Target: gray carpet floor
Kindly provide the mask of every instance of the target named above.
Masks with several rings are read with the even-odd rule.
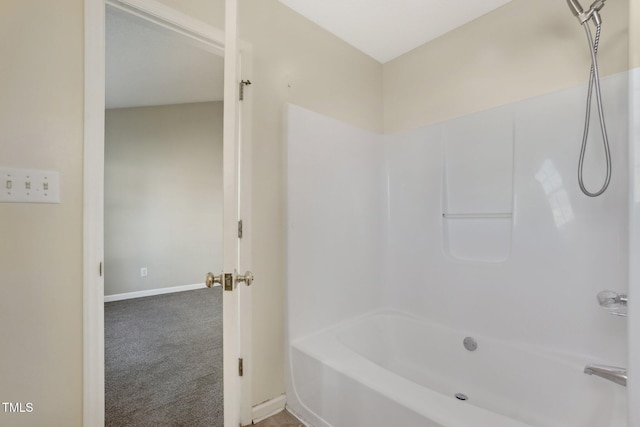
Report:
[[[206,289],[105,303],[105,386],[106,426],[120,427],[127,426],[223,426],[222,347],[222,292],[220,286],[213,289]]]

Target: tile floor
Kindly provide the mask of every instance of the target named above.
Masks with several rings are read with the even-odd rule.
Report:
[[[285,410],[277,414],[256,424],[255,423],[255,427],[305,427],[302,423],[291,414]]]

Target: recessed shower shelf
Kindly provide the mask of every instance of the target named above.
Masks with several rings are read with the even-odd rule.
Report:
[[[447,219],[507,219],[512,218],[512,213],[443,213],[442,216]]]

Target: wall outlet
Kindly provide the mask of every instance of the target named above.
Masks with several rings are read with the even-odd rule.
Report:
[[[0,168],[0,202],[29,203],[60,203],[59,173],[55,171],[48,171],[27,169],[5,168]]]
[[[146,277],[148,276],[148,272],[146,267],[142,267],[140,270],[140,277]]]

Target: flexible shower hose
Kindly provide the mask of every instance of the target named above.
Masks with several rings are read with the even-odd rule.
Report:
[[[585,29],[590,49],[592,61],[588,90],[585,121],[582,143],[579,160],[578,169],[578,180],[580,188],[584,194],[590,197],[596,197],[605,192],[610,183],[612,166],[611,161],[610,150],[603,109],[598,67],[597,62],[597,54],[600,37],[601,25],[597,23],[595,41],[593,40],[588,21],[582,23]],[[599,118],[605,151],[606,163],[606,177],[603,185],[598,191],[593,193],[587,190],[583,181],[583,175],[584,161],[590,124],[591,110],[591,102],[594,85],[596,90],[596,98],[598,109]]]

